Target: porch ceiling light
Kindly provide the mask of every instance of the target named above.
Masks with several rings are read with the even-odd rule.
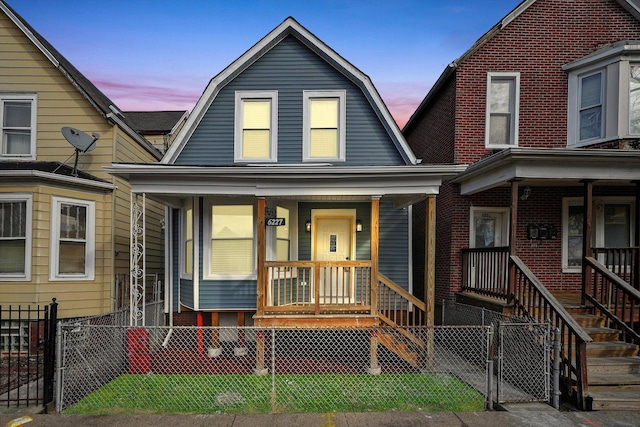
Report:
[[[362,221],[358,220],[356,220],[356,232],[362,232],[363,230],[363,226]]]
[[[305,226],[306,232],[310,232],[311,230],[311,221],[309,220],[307,220],[305,224]]]

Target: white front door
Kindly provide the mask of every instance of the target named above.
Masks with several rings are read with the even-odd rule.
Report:
[[[473,211],[471,228],[470,245],[471,248],[487,248],[504,246],[508,245],[507,217],[508,213],[508,209],[485,209],[478,208]]]
[[[315,216],[312,227],[315,236],[313,259],[317,261],[347,261],[352,259],[353,243],[353,235],[355,228],[355,214],[351,216],[338,215],[334,216],[322,215]],[[353,293],[352,289],[351,270],[343,266],[321,269],[319,288],[321,304],[338,304],[347,303],[352,299]]]

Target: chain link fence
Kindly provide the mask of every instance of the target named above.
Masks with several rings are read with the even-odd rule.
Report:
[[[487,375],[488,327],[470,327],[412,328],[413,336],[418,338],[412,346],[393,337],[395,333],[407,336],[401,328],[300,329],[237,327],[157,327],[131,328],[113,325],[84,323],[60,325],[61,356],[57,409],[69,413],[122,413],[143,411],[160,413],[309,412],[415,410],[483,410],[488,393]]]
[[[520,317],[450,301],[443,301],[442,323],[446,325],[478,325],[495,327],[496,337],[490,350],[493,360],[495,388],[494,393],[495,402],[504,403],[536,401],[551,402],[552,376],[551,361],[553,336],[550,323],[540,323],[530,318]]]

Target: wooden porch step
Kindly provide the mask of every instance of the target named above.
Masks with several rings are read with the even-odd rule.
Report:
[[[640,386],[634,385],[618,386],[614,387],[606,386],[597,386],[589,387],[589,393],[592,400],[592,410],[640,410]]]
[[[394,353],[415,367],[419,366],[418,356],[417,352],[411,349],[404,343],[395,338],[392,334],[382,332],[378,334],[379,342]]]
[[[589,358],[587,361],[587,369],[589,380],[592,375],[617,375],[640,374],[640,356],[626,356],[624,357]]]
[[[585,330],[593,340],[595,342],[608,342],[620,340],[619,339],[621,332],[620,330],[604,327],[586,327]]]
[[[609,357],[632,356],[638,356],[638,346],[636,345],[618,341],[613,342],[593,342],[587,343],[587,358],[596,357]]]
[[[640,385],[640,374],[621,374],[601,373],[599,374],[592,374],[588,375],[588,382],[589,386],[615,386]]]
[[[602,327],[604,323],[605,318],[603,316],[599,316],[590,314],[572,314],[572,316],[577,323],[584,328],[595,328]]]

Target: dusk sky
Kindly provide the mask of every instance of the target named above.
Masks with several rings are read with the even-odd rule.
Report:
[[[123,110],[191,110],[211,79],[290,15],[311,32],[370,77],[401,128],[447,65],[467,50],[473,43],[519,4],[521,0],[406,0],[297,1],[289,0],[258,1],[176,0],[6,0],[14,9]]]

